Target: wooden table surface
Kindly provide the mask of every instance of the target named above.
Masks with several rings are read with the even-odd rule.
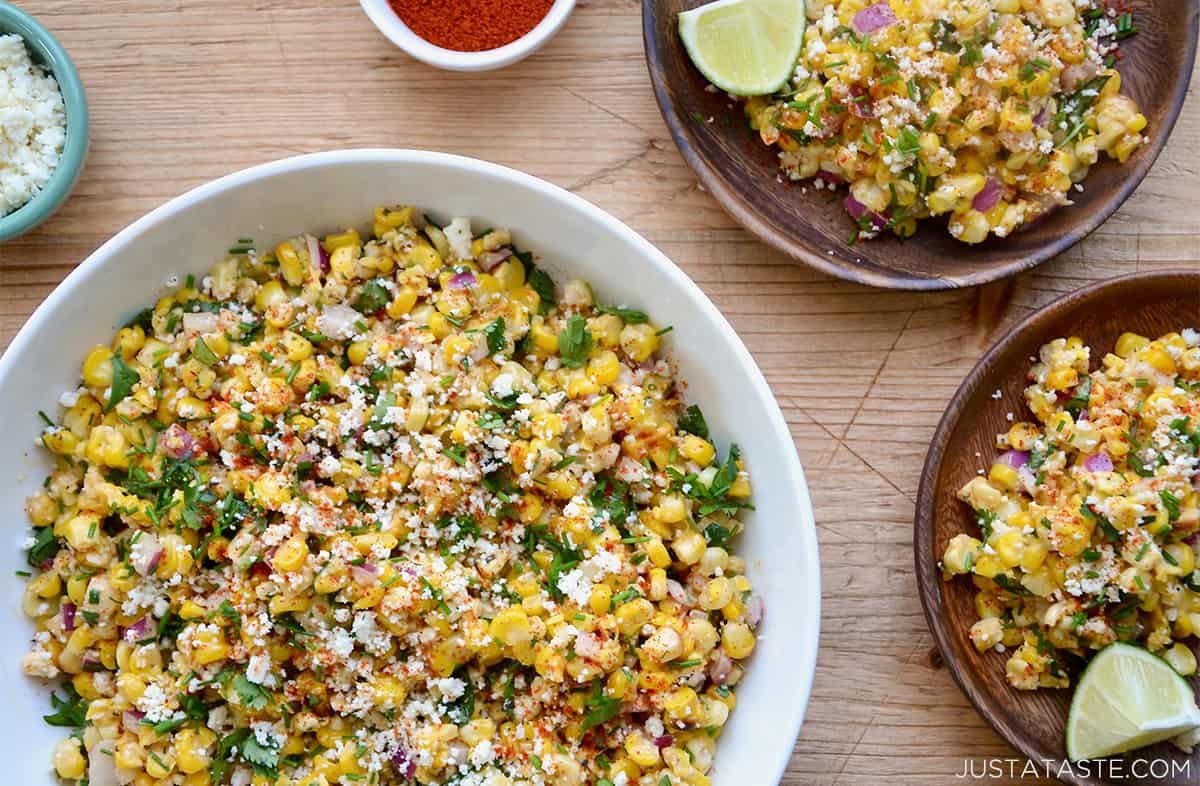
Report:
[[[18,5],[39,17],[71,52],[88,90],[92,119],[91,157],[72,199],[41,229],[0,247],[0,345],[6,345],[32,310],[79,261],[120,228],[172,196],[225,173],[292,154],[355,146],[396,146],[448,151],[514,166],[572,190],[626,221],[680,264],[730,318],[770,381],[792,431],[812,489],[821,547],[824,620],[812,703],[783,784],[949,784],[970,760],[1016,755],[979,717],[935,658],[916,590],[910,554],[913,504],[926,445],[947,400],[973,362],[1012,322],[1061,293],[1119,273],[1169,266],[1200,266],[1200,99],[1191,95],[1169,144],[1150,175],[1121,211],[1074,251],[1016,279],[973,290],[933,294],[886,292],[844,283],[787,262],[735,225],[698,183],[673,146],[655,103],[644,62],[638,0],[582,0],[562,32],[543,51],[513,68],[481,75],[450,74],[413,62],[378,33],[353,0],[24,0]]]

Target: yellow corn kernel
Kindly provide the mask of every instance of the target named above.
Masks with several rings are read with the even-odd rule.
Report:
[[[313,345],[309,340],[298,334],[291,331],[287,331],[280,337],[280,342],[289,360],[293,362],[299,362],[307,359],[311,357],[313,353]]]
[[[518,607],[511,607],[499,613],[489,624],[489,635],[503,646],[515,647],[528,644],[531,638],[531,626],[525,611]]]
[[[223,631],[206,626],[197,628],[191,640],[192,648],[192,660],[198,665],[206,665],[227,658],[230,653],[231,648],[225,640]]]
[[[610,609],[612,597],[612,592],[610,587],[606,584],[601,583],[593,586],[589,596],[589,608],[596,614],[602,614],[607,613]]]
[[[730,622],[725,624],[722,633],[722,648],[729,657],[736,659],[743,659],[747,657],[753,652],[755,645],[755,638],[753,633],[746,624],[738,622]]]
[[[670,546],[679,560],[687,565],[694,565],[700,560],[707,546],[704,536],[690,529],[680,532]]]
[[[145,760],[145,752],[142,746],[135,740],[129,738],[121,740],[116,746],[113,755],[115,764],[118,768],[138,770],[142,768]]]
[[[660,568],[668,567],[672,561],[670,554],[660,538],[655,537],[645,543],[645,547],[647,555],[652,564]]]
[[[94,428],[89,437],[85,452],[88,461],[97,466],[104,466],[123,469],[128,467],[128,458],[126,454],[126,440],[124,434],[116,428],[111,426],[101,425]]]
[[[342,232],[329,234],[322,239],[321,244],[325,251],[331,254],[340,248],[356,246],[361,246],[361,238],[358,232],[353,229],[348,229]]]
[[[305,563],[309,555],[309,548],[303,537],[292,537],[282,544],[277,550],[272,560],[273,567],[280,572],[291,572],[299,570]]]
[[[53,428],[44,432],[41,438],[42,444],[53,453],[58,455],[69,456],[73,454],[79,444],[79,438],[72,431],[62,428]]]
[[[399,708],[403,705],[407,695],[407,691],[403,683],[396,677],[384,675],[375,678],[373,692],[376,703],[383,709],[392,708]]]
[[[292,596],[276,595],[271,598],[268,604],[269,610],[272,616],[290,612],[300,612],[305,611],[311,606],[311,598],[303,595],[299,596]]]
[[[654,616],[654,606],[649,600],[639,597],[617,607],[614,613],[621,632],[625,635],[629,635],[637,631]]]
[[[994,538],[993,546],[1002,563],[1007,569],[1020,565],[1023,559],[1025,547],[1025,540],[1021,530],[1013,528]]]
[[[1014,491],[1020,486],[1020,479],[1017,470],[1008,464],[1000,463],[995,463],[989,468],[988,478],[993,484],[1002,489],[1008,491]]]
[[[176,732],[174,738],[177,765],[184,774],[190,775],[207,769],[211,761],[211,749],[216,740],[216,735],[208,728],[202,726],[197,729],[183,728]]]
[[[640,731],[635,731],[626,737],[624,745],[626,751],[634,763],[643,768],[651,767],[658,764],[660,757],[658,747]]]
[[[80,551],[84,551],[97,545],[99,541],[100,529],[99,517],[94,514],[86,513],[81,513],[66,521],[63,526],[61,534],[71,548]]]
[[[1122,334],[1117,340],[1114,348],[1117,355],[1127,359],[1146,347],[1151,342],[1147,337],[1133,333],[1127,332]]]
[[[86,769],[86,762],[80,750],[80,741],[72,737],[68,737],[58,743],[53,753],[52,762],[55,771],[59,777],[68,780],[77,780],[83,777]]]
[[[1161,345],[1156,344],[1152,344],[1140,352],[1140,359],[1142,360],[1159,372],[1172,377],[1177,373],[1177,365],[1174,359]]]
[[[92,349],[86,357],[82,365],[82,375],[84,383],[90,387],[97,388],[106,388],[112,383],[113,371],[111,361],[114,354],[109,348],[98,345]]]
[[[274,252],[279,265],[280,272],[290,286],[300,286],[305,281],[305,274],[302,263],[297,252],[290,241],[283,241],[275,247]]]
[[[682,723],[689,724],[697,723],[703,717],[703,710],[695,690],[690,687],[684,686],[673,691],[664,701],[663,708],[668,718]]]
[[[272,279],[263,284],[258,290],[254,298],[255,308],[260,312],[267,312],[272,306],[287,302],[291,299],[278,280]]]
[[[587,373],[589,378],[598,385],[603,386],[611,385],[618,378],[620,371],[620,364],[616,354],[610,350],[603,350],[589,360]]]
[[[686,434],[683,439],[680,446],[680,453],[686,458],[703,467],[709,466],[715,456],[715,448],[709,441],[693,434]]]
[[[395,297],[387,307],[387,314],[393,319],[399,319],[403,316],[411,312],[416,303],[418,296],[416,290],[410,286],[405,286],[400,288]]]
[[[711,579],[700,594],[698,602],[701,607],[706,610],[714,610],[723,608],[734,599],[734,589],[732,583],[728,578],[722,576]]]
[[[662,568],[652,568],[649,575],[649,581],[648,596],[650,600],[656,601],[660,601],[667,597],[667,576],[666,571]]]
[[[660,338],[651,324],[644,324],[626,325],[622,330],[620,336],[620,345],[626,356],[635,362],[639,363],[646,360],[659,348]]]
[[[1196,566],[1194,552],[1189,545],[1182,543],[1172,543],[1163,547],[1164,556],[1169,555],[1164,568],[1173,575],[1188,576],[1193,572]]]
[[[1195,673],[1197,669],[1197,660],[1190,647],[1182,643],[1176,643],[1161,655],[1179,675],[1186,677]]]
[[[164,750],[158,751],[151,751],[147,759],[145,766],[145,770],[148,775],[156,780],[160,780],[169,776],[174,769],[176,764],[175,756],[168,751]]]

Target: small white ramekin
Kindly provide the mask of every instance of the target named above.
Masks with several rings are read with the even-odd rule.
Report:
[[[474,52],[456,51],[437,46],[422,38],[412,31],[391,8],[387,0],[359,0],[362,9],[380,31],[398,47],[417,60],[442,69],[458,71],[481,71],[501,68],[519,61],[536,51],[558,32],[574,8],[576,0],[556,0],[547,15],[530,31],[515,41],[496,49]]]

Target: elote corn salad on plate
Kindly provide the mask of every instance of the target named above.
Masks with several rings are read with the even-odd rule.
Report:
[[[974,599],[979,619],[969,633],[977,649],[1007,653],[1007,681],[1018,689],[1067,688],[1071,661],[1119,641],[1137,643],[1162,656],[1182,675],[1195,673],[1197,662],[1187,640],[1200,633],[1200,574],[1196,573],[1200,503],[1200,332],[1187,329],[1153,339],[1125,332],[1092,372],[1091,352],[1079,338],[1057,339],[1041,347],[1039,361],[1030,369],[1025,398],[1036,422],[1015,422],[996,442],[1003,451],[986,473],[964,485],[958,496],[976,511],[981,538],[961,533],[950,540],[941,562],[945,577],[970,576],[978,591]]]
[[[227,783],[281,786],[436,783],[482,786],[704,784],[763,612],[739,557],[729,550],[751,491],[736,445],[715,446],[699,407],[687,406],[660,347],[662,328],[640,310],[599,304],[584,281],[556,283],[499,228],[474,235],[466,218],[439,226],[407,207],[377,209],[370,239],[354,231],[292,238],[261,254],[245,238],[200,281],[189,279],[87,355],[79,389],[64,394],[41,439],[57,466],[26,506],[33,527],[24,608],[39,631],[22,666],[29,676],[65,680],[47,722],[73,729],[52,754],[56,774],[71,783],[201,786]]]
[[[994,235],[1001,238],[1056,207],[1070,204],[1071,195],[1103,153],[1123,163],[1142,143],[1146,119],[1131,98],[1121,94],[1121,78],[1115,68],[1118,41],[1137,32],[1132,16],[1108,0],[892,0],[871,4],[863,0],[808,0],[804,44],[791,83],[776,95],[750,98],[744,109],[765,144],[778,147],[782,171],[793,180],[810,179],[817,189],[849,186],[844,206],[857,225],[849,242],[890,231],[901,237],[912,236],[920,219],[947,214],[950,235],[972,245]]]

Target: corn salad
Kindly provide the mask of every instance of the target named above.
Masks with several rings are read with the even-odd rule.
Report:
[[[917,220],[947,214],[949,233],[963,243],[980,243],[990,234],[1001,238],[1056,207],[1070,204],[1070,195],[1102,153],[1123,162],[1142,144],[1146,119],[1132,100],[1120,93],[1122,79],[1114,68],[1117,40],[1137,32],[1131,16],[1112,10],[1104,0],[908,0],[809,0],[805,44],[790,87],[779,95],[749,99],[744,110],[765,144],[779,147],[781,169],[793,180],[811,179],[817,189],[850,186],[844,205],[857,224],[850,242],[889,230],[903,238],[915,233]]]
[[[409,207],[378,208],[369,240],[354,230],[288,239],[264,254],[244,239],[200,281],[189,280],[86,355],[80,388],[63,395],[61,416],[39,438],[57,462],[42,491],[28,498],[30,576],[22,602],[39,629],[22,666],[29,676],[67,680],[47,722],[74,729],[52,755],[59,777],[89,784],[311,786],[453,782],[462,786],[707,785],[716,739],[728,717],[763,611],[740,558],[728,550],[751,492],[736,445],[720,456],[699,407],[685,407],[668,363],[658,355],[662,333],[642,311],[598,304],[584,281],[559,286],[500,228],[476,236],[465,218],[439,228]]]
[[[1056,339],[1040,348],[1040,361],[1031,368],[1025,398],[1037,422],[1016,422],[996,442],[1005,451],[987,472],[965,484],[958,496],[975,510],[983,539],[961,533],[950,540],[942,560],[945,578],[969,574],[978,590],[974,600],[979,620],[970,629],[970,639],[980,651],[1012,652],[1006,667],[1008,681],[1018,689],[1065,688],[1069,683],[1067,656],[1083,657],[1116,641],[1136,642],[1163,656],[1183,676],[1196,672],[1196,658],[1185,640],[1200,633],[1200,574],[1195,573],[1200,507],[1200,333],[1190,329],[1153,339],[1128,332],[1089,375],[1090,349],[1078,338]]]

